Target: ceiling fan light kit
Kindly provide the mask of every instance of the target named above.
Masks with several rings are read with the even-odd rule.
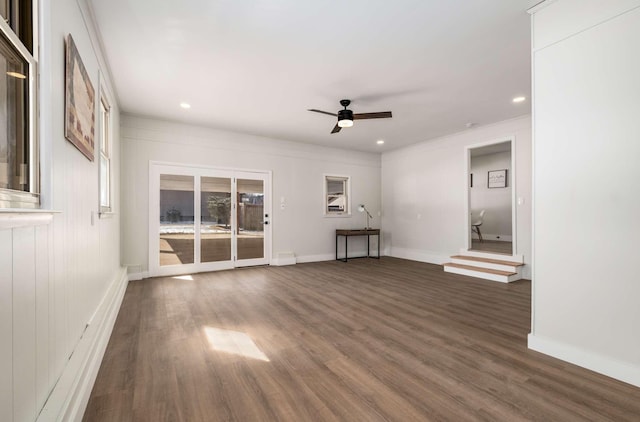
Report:
[[[345,108],[344,110],[340,110],[338,113],[338,126],[342,128],[348,127],[352,127],[353,125],[353,113],[352,111]]]
[[[337,114],[315,109],[307,109],[310,111],[337,117],[338,121],[331,133],[338,133],[342,128],[353,127],[353,120],[386,118],[391,118],[392,114],[390,111],[384,112],[354,114],[351,110],[347,109],[351,102],[349,99],[344,99],[339,102],[344,108],[343,110],[339,110]]]

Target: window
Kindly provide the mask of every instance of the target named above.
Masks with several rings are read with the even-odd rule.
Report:
[[[324,186],[324,198],[325,205],[324,215],[349,215],[350,213],[349,199],[350,189],[350,178],[347,176],[339,176],[325,175]]]
[[[33,0],[0,0],[0,75],[0,208],[37,208],[39,204],[38,150],[35,127],[36,111],[36,61],[33,54],[35,50],[33,32],[34,25]]]
[[[99,161],[100,169],[100,213],[107,213],[112,211],[111,202],[111,144],[110,107],[102,91],[100,106],[100,157]]]

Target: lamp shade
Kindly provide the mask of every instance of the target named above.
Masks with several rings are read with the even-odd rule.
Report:
[[[345,110],[340,110],[338,113],[338,126],[342,128],[347,127],[352,127],[353,125],[353,113],[351,110],[343,109]]]
[[[362,204],[361,203],[358,207],[358,211],[360,212],[364,212],[365,210],[365,206]]]

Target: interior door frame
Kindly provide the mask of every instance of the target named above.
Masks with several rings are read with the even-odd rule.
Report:
[[[212,167],[200,165],[155,161],[149,161],[148,246],[148,261],[149,275],[152,277],[221,270],[253,265],[270,265],[271,261],[272,241],[272,172],[267,170],[260,170]],[[235,179],[258,179],[264,181],[264,214],[268,215],[267,222],[264,226],[264,257],[259,259],[241,260],[236,260],[237,252],[237,234],[231,236],[231,259],[227,261],[222,261],[201,263],[200,248],[195,246],[200,244],[201,238],[200,223],[201,219],[200,210],[200,185],[201,177],[217,177]],[[165,266],[160,266],[159,259],[159,250],[160,240],[158,235],[160,226],[159,216],[160,174],[194,176],[194,263]],[[232,207],[231,218],[232,229],[237,231],[236,198],[236,183],[232,179],[231,184]]]
[[[517,222],[516,217],[517,213],[516,188],[516,139],[515,135],[511,135],[471,145],[465,146],[465,190],[464,188],[465,196],[465,240],[466,238],[465,250],[470,251],[472,247],[471,218],[470,180],[471,170],[471,150],[492,145],[509,142],[511,147],[511,168],[508,178],[511,188],[512,236],[512,248],[511,255],[515,256],[517,252]]]

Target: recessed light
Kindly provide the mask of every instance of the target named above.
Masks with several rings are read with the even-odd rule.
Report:
[[[185,102],[181,102],[183,103],[180,103],[180,107],[184,109],[190,109],[191,107],[191,105]]]
[[[517,97],[513,98],[512,102],[517,103],[524,102],[526,99],[526,97],[522,96]]]
[[[379,145],[381,145],[385,143],[385,141],[381,139],[379,140],[378,140],[375,142]]]
[[[13,77],[20,79],[26,79],[26,75],[22,74],[18,72],[8,71],[10,72],[6,72],[7,75]]]

